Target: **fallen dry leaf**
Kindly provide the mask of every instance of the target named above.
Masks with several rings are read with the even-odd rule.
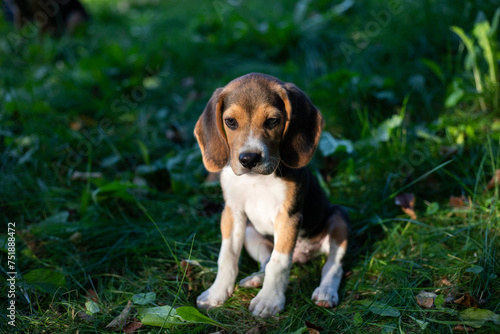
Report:
[[[469,207],[471,201],[466,198],[466,197],[462,195],[461,197],[450,196],[449,205],[456,208],[460,208]]]
[[[135,332],[136,330],[141,328],[143,325],[137,318],[133,318],[131,322],[126,325],[126,326],[122,328],[123,332],[127,334],[131,334]]]
[[[437,296],[438,295],[432,292],[420,291],[420,292],[416,297],[417,304],[422,307],[427,308],[432,308],[434,305],[434,301]]]
[[[445,276],[437,282],[437,285],[440,286],[448,286],[448,287],[452,285],[452,283],[448,280],[446,276]]]
[[[113,328],[118,329],[118,330],[123,328],[127,321],[128,314],[129,314],[132,307],[132,302],[130,299],[127,304],[120,314],[107,325],[106,328]]]
[[[305,325],[307,329],[309,334],[318,334],[321,332],[319,331],[324,331],[324,328],[323,328],[312,323],[308,321],[305,321]]]
[[[77,316],[83,320],[88,321],[93,319],[93,316],[90,315],[85,312],[79,312],[78,311]]]
[[[83,237],[83,234],[81,232],[77,231],[70,236],[69,241],[70,241],[75,244],[76,244],[82,241]]]
[[[83,124],[81,120],[74,120],[76,121],[71,121],[69,125],[70,129],[74,131],[78,131],[81,130]]]
[[[470,294],[466,293],[464,293],[461,297],[454,301],[454,303],[464,306],[468,308],[472,307],[476,310],[479,306],[477,302]]]
[[[45,250],[43,246],[43,244],[39,239],[38,240],[34,234],[27,230],[21,230],[17,233],[35,257],[42,258],[45,256]]]
[[[403,194],[398,194],[395,199],[395,204],[400,206],[404,213],[408,215],[412,220],[416,220],[417,216],[414,210],[416,200],[414,194],[410,193],[401,193]]]
[[[92,289],[88,289],[87,291],[86,298],[91,300],[97,303],[99,302],[99,298],[95,291]]]
[[[460,331],[471,332],[475,331],[472,327],[463,325],[456,325],[452,330],[456,331]]]
[[[497,169],[494,175],[487,185],[487,189],[490,190],[494,188],[496,187],[494,186],[500,184],[500,169]]]

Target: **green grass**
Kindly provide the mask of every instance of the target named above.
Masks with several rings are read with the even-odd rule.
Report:
[[[474,1],[402,2],[387,24],[363,42],[360,38],[376,13],[389,8],[383,1],[343,2],[343,8],[324,0],[267,2],[217,1],[180,2],[168,1],[84,1],[93,18],[85,31],[58,39],[27,36],[0,19],[0,218],[2,222],[0,241],[8,237],[7,222],[16,222],[16,330],[22,333],[112,333],[107,326],[136,294],[155,292],[155,300],[143,307],[135,303],[130,315],[137,316],[137,308],[159,306],[195,306],[196,297],[214,281],[220,240],[219,222],[223,198],[218,185],[205,182],[206,174],[191,130],[214,89],[247,72],[264,72],[295,83],[307,93],[326,117],[325,131],[353,146],[352,152],[341,147],[332,153],[327,134],[311,165],[332,201],[349,207],[352,223],[349,251],[344,262],[345,275],[340,290],[341,304],[333,309],[317,308],[309,299],[319,280],[324,257],[292,268],[285,312],[271,319],[253,318],[247,306],[258,290],[238,288],[224,307],[204,313],[221,324],[225,332],[277,333],[304,332],[305,320],[332,332],[353,333],[452,333],[455,326],[462,324],[465,307],[452,302],[428,309],[418,306],[415,296],[422,290],[456,300],[467,292],[479,302],[479,308],[500,314],[500,234],[498,186],[487,191],[486,185],[499,167],[500,122],[498,104],[498,63],[499,59],[498,34],[488,34],[495,62],[473,32],[480,11],[494,27],[494,4]],[[200,323],[165,328],[144,326],[136,333],[160,332],[209,333],[222,329],[212,325]],[[417,220],[410,220],[394,202],[398,193],[415,194]],[[243,251],[239,279],[257,270],[257,265]],[[452,26],[461,28],[474,44],[474,64],[469,52]],[[6,317],[7,299],[1,298],[1,331],[12,332]],[[449,197],[463,195],[471,204],[461,208],[450,206]],[[7,283],[7,245],[0,252],[3,282]],[[497,333],[499,327],[490,321],[474,332]],[[88,317],[92,289],[99,311]],[[75,172],[99,173],[96,178],[73,179]],[[348,58],[342,50],[342,43],[356,49]],[[183,259],[200,263],[186,271]],[[0,294],[7,296],[9,286],[5,283]],[[479,95],[477,77],[484,86]]]

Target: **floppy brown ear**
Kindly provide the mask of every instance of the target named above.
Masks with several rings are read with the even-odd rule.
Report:
[[[204,164],[207,170],[211,172],[218,172],[226,165],[229,159],[229,149],[223,127],[222,120],[222,101],[221,96],[222,88],[218,88],[213,94],[196,124],[194,133],[201,150]]]
[[[304,167],[311,159],[316,149],[324,122],[322,115],[309,99],[298,87],[291,83],[284,83],[285,94],[281,94],[285,106],[287,117],[282,143],[280,149],[281,159],[285,165],[294,168]]]

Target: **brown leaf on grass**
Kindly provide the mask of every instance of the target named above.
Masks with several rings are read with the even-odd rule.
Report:
[[[470,294],[466,293],[464,293],[461,297],[454,301],[454,303],[464,306],[468,308],[474,307],[472,308],[476,309],[480,306],[479,305],[475,299]]]
[[[462,195],[461,197],[450,196],[449,205],[456,208],[461,208],[468,207],[470,202],[466,197]]]
[[[107,325],[106,328],[114,328],[119,330],[123,328],[127,321],[128,314],[129,314],[132,307],[132,302],[130,299],[127,304],[120,314]]]
[[[88,321],[93,319],[93,316],[90,315],[85,312],[79,312],[78,311],[77,316],[80,318],[85,321]]]
[[[123,332],[127,334],[131,334],[135,333],[136,330],[141,328],[143,325],[137,318],[133,318],[131,322],[126,325],[126,326],[122,328]]]
[[[473,332],[475,331],[472,327],[463,325],[457,325],[451,330],[456,331]]]
[[[496,187],[494,186],[500,184],[500,169],[497,169],[494,175],[487,185],[487,189],[490,190],[494,188]]]
[[[395,204],[400,206],[404,213],[408,215],[412,220],[416,220],[417,216],[414,210],[416,200],[414,194],[410,193],[401,193],[403,194],[398,194],[395,199]]]
[[[34,256],[38,258],[43,258],[45,255],[45,250],[43,246],[43,244],[34,234],[27,230],[20,230],[19,229],[18,234],[23,241]]]
[[[69,124],[69,126],[72,131],[77,131],[81,130],[81,129],[83,125],[82,121],[78,119],[78,120],[71,121]]]
[[[434,301],[437,296],[438,295],[432,292],[420,291],[420,292],[416,297],[417,304],[421,307],[426,308],[432,308],[434,305]]]
[[[452,283],[448,280],[446,276],[445,276],[437,282],[437,285],[440,286],[448,286],[446,287],[452,286]]]
[[[324,331],[325,329],[308,321],[305,321],[305,325],[308,330],[308,333],[313,334],[318,334],[321,332],[319,331]]]
[[[76,230],[69,238],[69,242],[70,240],[73,244],[77,244],[80,243],[83,239],[83,234],[81,232],[77,231]]]
[[[91,300],[97,303],[99,302],[99,298],[96,292],[92,289],[88,289],[86,294],[86,298]]]

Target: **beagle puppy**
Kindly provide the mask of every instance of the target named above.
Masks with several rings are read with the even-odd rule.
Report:
[[[320,253],[327,254],[327,260],[322,270],[321,283],[313,292],[312,299],[319,307],[334,307],[338,302],[338,290],[343,273],[341,262],[347,248],[348,226],[349,218],[343,207],[331,205],[312,173],[305,166],[311,160],[318,142],[324,121],[321,114],[304,93],[292,83],[285,83],[271,76],[257,73],[251,73],[238,78],[214,92],[196,125],[194,133],[200,146],[204,165],[209,172],[221,172],[220,177],[225,203],[221,218],[222,243],[218,263],[218,273],[212,286],[197,298],[198,308],[208,308],[222,305],[232,295],[238,271],[238,261],[243,243],[250,256],[260,263],[260,270],[239,282],[242,287],[263,287],[249,305],[249,309],[255,316],[264,317],[272,316],[284,309],[286,288],[288,284],[290,269],[293,262],[303,263]]]

